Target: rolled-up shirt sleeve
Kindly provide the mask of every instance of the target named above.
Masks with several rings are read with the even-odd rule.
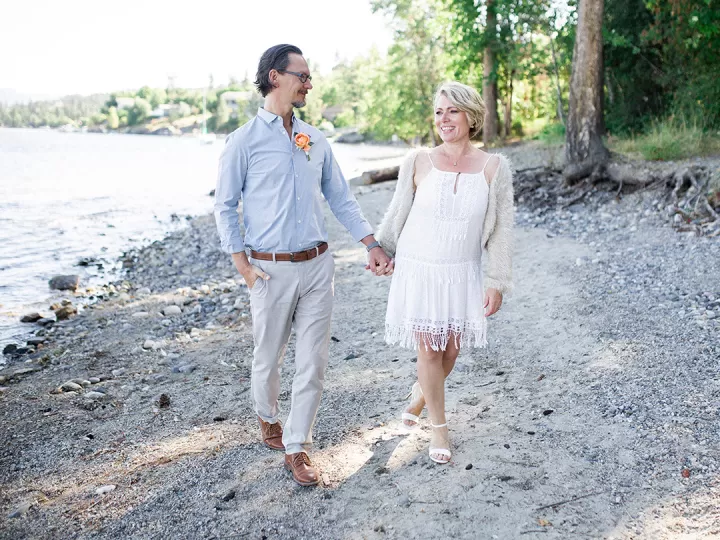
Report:
[[[353,195],[328,144],[324,158],[322,181],[322,192],[336,218],[348,231],[357,242],[374,232],[364,216],[357,201]]]
[[[228,253],[236,253],[245,251],[245,244],[240,232],[238,206],[241,199],[247,166],[247,157],[242,146],[236,138],[229,136],[226,140],[225,147],[220,157],[215,195],[214,213],[222,250]]]

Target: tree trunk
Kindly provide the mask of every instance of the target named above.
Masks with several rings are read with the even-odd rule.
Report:
[[[568,119],[566,129],[566,166],[563,174],[569,184],[588,175],[608,159],[609,154],[601,139],[604,124],[603,115],[603,52],[602,38],[603,0],[580,0],[576,39],[574,47],[570,91]]]
[[[563,112],[563,108],[562,95],[560,85],[559,72],[557,59],[554,47],[554,41],[552,36],[552,32],[549,33],[550,39],[550,44],[553,62],[555,77],[557,100],[557,111],[560,122],[564,125],[565,121]]]
[[[513,71],[510,76],[506,90],[505,102],[504,107],[504,136],[507,138],[511,136],[512,124],[512,109],[513,87],[513,80],[512,76],[514,73]]]
[[[483,68],[483,100],[486,106],[486,115],[483,130],[483,141],[486,146],[490,145],[496,138],[498,133],[498,125],[497,96],[498,98],[494,47],[497,37],[497,22],[495,0],[487,0],[486,8],[487,10],[485,33],[486,31],[486,46],[484,51]]]

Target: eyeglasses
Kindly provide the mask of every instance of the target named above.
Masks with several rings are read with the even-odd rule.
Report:
[[[307,82],[308,81],[312,81],[312,76],[302,73],[290,71],[282,70],[278,70],[278,72],[283,73],[294,75],[299,78],[299,79],[303,84]]]

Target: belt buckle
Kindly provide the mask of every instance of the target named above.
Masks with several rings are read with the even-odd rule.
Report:
[[[290,253],[290,262],[295,262],[295,253],[291,252]]]

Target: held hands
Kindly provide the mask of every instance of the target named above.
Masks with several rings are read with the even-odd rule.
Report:
[[[485,293],[484,306],[482,307],[486,308],[485,317],[491,316],[497,312],[500,308],[502,304],[503,298],[502,294],[496,289],[492,288],[488,288]]]
[[[389,276],[393,274],[394,270],[394,261],[390,259],[381,247],[375,247],[368,252],[368,263],[365,267],[366,270],[369,270],[377,276]]]

